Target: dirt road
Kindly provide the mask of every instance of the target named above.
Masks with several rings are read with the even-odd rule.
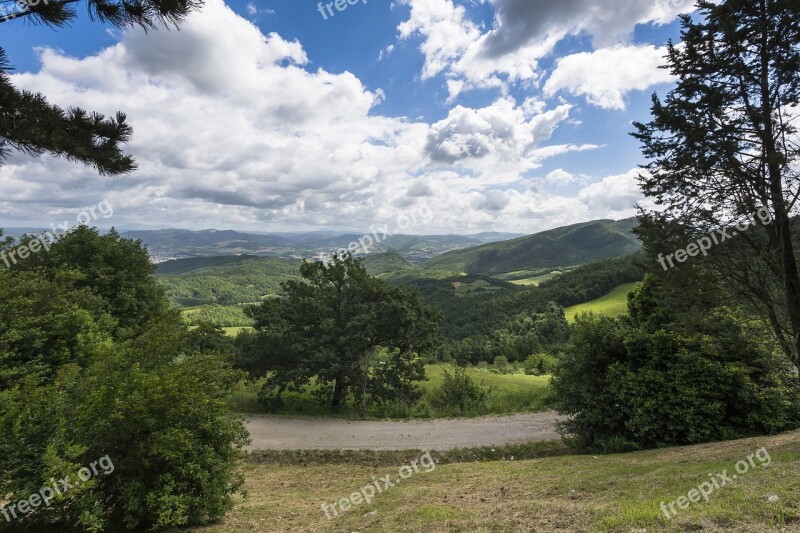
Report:
[[[357,421],[330,419],[294,419],[266,416],[256,416],[247,418],[247,428],[252,437],[251,450],[281,449],[342,449],[399,450],[410,449],[433,450],[525,443],[525,442],[554,440],[560,438],[554,427],[560,418],[555,412],[544,412],[509,416],[466,419],[402,421]]]

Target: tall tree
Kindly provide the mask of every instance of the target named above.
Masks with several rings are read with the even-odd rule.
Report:
[[[640,179],[644,193],[663,207],[663,211],[646,215],[649,224],[680,224],[689,236],[706,235],[765,207],[774,222],[754,229],[729,234],[736,242],[714,251],[712,263],[770,324],[780,346],[793,363],[800,369],[800,277],[793,235],[800,192],[800,146],[795,123],[800,96],[800,3],[795,0],[728,0],[718,3],[700,0],[698,19],[682,15],[682,44],[669,44],[667,68],[677,77],[677,86],[662,100],[653,95],[652,120],[648,124],[636,123],[634,136],[642,142],[644,154],[650,161]]]
[[[123,152],[122,147],[130,138],[131,130],[123,113],[118,113],[112,118],[78,108],[65,109],[49,103],[44,95],[27,91],[20,91],[12,85],[9,74],[12,69],[3,50],[0,46],[0,164],[15,150],[35,157],[46,153],[92,166],[102,175],[124,174],[136,168],[133,158]],[[138,26],[149,30],[161,25],[176,27],[188,13],[202,5],[202,0],[149,0],[125,1],[87,0],[88,13],[95,20],[123,29]],[[77,15],[73,6],[78,0],[47,0],[23,1],[11,3],[5,2],[3,8],[14,6],[16,10],[0,12],[0,23],[23,19],[53,27],[64,27]]]
[[[334,410],[340,409],[350,393],[362,398],[368,390],[407,398],[412,382],[424,379],[423,365],[417,354],[431,347],[437,338],[439,314],[426,306],[418,294],[394,287],[368,274],[360,261],[348,255],[344,257],[335,256],[330,264],[305,262],[300,269],[304,282],[290,281],[283,284],[285,298],[269,300],[251,310],[258,333],[253,342],[248,369],[254,376],[268,375],[262,399],[278,400],[284,390],[299,390],[315,379]],[[391,371],[384,371],[369,362],[381,364],[373,357],[379,348],[385,349],[387,360],[382,361]]]

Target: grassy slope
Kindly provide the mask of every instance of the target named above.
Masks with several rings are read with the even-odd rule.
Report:
[[[477,383],[492,390],[484,409],[479,415],[504,414],[541,411],[546,409],[549,393],[549,376],[530,376],[517,374],[509,375],[502,375],[476,369],[468,369],[467,373]],[[286,415],[319,416],[332,416],[326,407],[318,405],[309,391],[302,393],[285,393],[286,405],[281,414]],[[260,384],[246,384],[234,393],[231,407],[234,412],[247,413],[260,413],[265,412],[256,400]],[[429,403],[433,391],[442,385],[444,369],[454,370],[448,364],[426,365],[426,374],[430,380],[420,383],[423,394],[423,402]],[[357,409],[353,406],[349,409],[340,415],[346,417],[358,417]]]
[[[640,244],[630,230],[636,225],[634,218],[620,221],[604,220],[578,224],[552,230],[521,238],[443,254],[424,263],[423,268],[442,271],[476,273],[492,275],[527,269],[545,269],[585,264],[603,259],[628,255],[637,252],[640,248]]]
[[[594,312],[592,313],[608,316],[618,316],[627,314],[627,294],[633,290],[637,283],[628,283],[620,285],[604,296],[595,300],[566,308],[565,313],[568,322],[573,323],[577,315],[584,312]]]
[[[524,278],[520,279],[510,280],[513,284],[517,285],[526,286],[537,286],[541,283],[553,279],[558,276],[562,275],[563,272],[559,270],[556,270],[549,273],[541,275]]]
[[[406,458],[384,466],[368,458],[343,464],[297,461],[293,464],[244,463],[249,498],[239,502],[223,523],[194,531],[225,533],[255,531],[389,531],[436,532],[465,531],[504,532],[526,531],[611,532],[701,531],[722,532],[800,531],[800,431],[783,435],[696,446],[607,456],[571,455],[512,461],[505,450],[497,450],[506,456],[493,461],[441,464],[430,473],[421,472],[334,520],[327,520],[320,506],[347,496],[373,480],[391,474],[393,480]],[[694,503],[668,522],[658,510],[660,501],[671,502],[708,479],[708,473],[733,472],[734,464],[765,446],[773,460],[769,466],[756,468],[710,495],[709,503]],[[778,495],[778,503],[767,503],[769,495]]]

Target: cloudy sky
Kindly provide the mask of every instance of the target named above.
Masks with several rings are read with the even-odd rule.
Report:
[[[124,177],[104,178],[85,167],[50,158],[34,159],[16,155],[0,168],[0,226],[49,226],[107,198],[115,210],[110,222],[121,229],[170,227],[278,231],[325,229],[365,230],[416,209],[430,208],[434,221],[409,229],[409,233],[535,232],[580,221],[631,216],[640,197],[635,178],[642,160],[636,141],[628,136],[634,120],[647,121],[651,93],[670,89],[670,73],[660,68],[668,39],[679,39],[678,13],[691,10],[687,0],[352,0],[343,11],[309,0],[210,0],[178,30],[118,32],[91,21],[84,14],[67,29],[54,30],[17,20],[0,24],[0,40],[16,70],[12,78],[16,86],[44,93],[55,103],[109,113],[126,111],[135,133],[128,147],[140,168]]]

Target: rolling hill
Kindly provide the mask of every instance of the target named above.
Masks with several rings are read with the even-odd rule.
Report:
[[[189,307],[213,304],[228,305],[255,302],[280,292],[280,283],[292,279],[300,279],[299,270],[300,261],[276,258],[264,258],[248,256],[201,258],[184,259],[163,263],[158,266],[156,273],[160,282],[166,287],[169,297],[180,306]]]
[[[603,220],[577,224],[503,242],[488,244],[472,248],[445,253],[424,263],[423,269],[475,274],[496,275],[516,271],[555,268],[586,264],[604,259],[630,255],[640,250],[642,246],[631,230],[637,225],[635,218],[618,221]]]

